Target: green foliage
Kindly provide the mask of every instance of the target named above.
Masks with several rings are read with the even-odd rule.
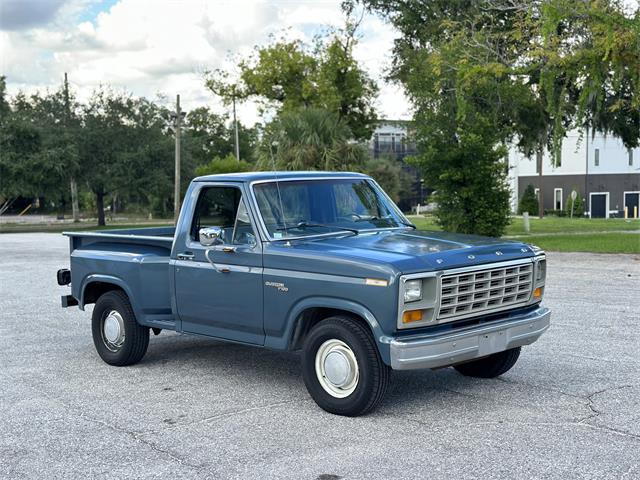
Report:
[[[344,120],[334,113],[319,108],[303,108],[299,110],[283,112],[272,123],[268,125],[257,153],[258,157],[257,165],[259,169],[266,170],[276,169],[281,170],[314,170],[337,171],[359,170],[368,158],[368,153],[363,146],[352,141],[352,135]]]
[[[215,157],[208,163],[197,167],[195,172],[197,176],[201,176],[217,174],[231,173],[252,171],[252,165],[244,161],[238,161],[232,153],[223,158]]]
[[[413,190],[415,178],[413,177],[404,170],[402,162],[389,158],[383,157],[375,159],[371,158],[365,162],[364,166],[354,169],[372,177],[396,203],[403,197],[411,196],[414,194]]]
[[[575,204],[569,193],[565,203],[565,211],[567,216],[571,216],[572,206],[573,203],[573,217],[579,217],[583,216],[584,212],[584,203],[579,192],[575,186],[573,190],[579,193],[576,197]]]
[[[274,107],[277,113],[297,111],[303,108],[318,108],[327,110],[337,115],[349,129],[354,138],[362,140],[370,138],[376,119],[374,101],[378,90],[375,83],[354,59],[353,50],[356,43],[355,32],[358,24],[348,23],[345,29],[330,32],[323,38],[318,38],[313,46],[297,41],[275,40],[263,47],[256,47],[253,55],[238,62],[239,80],[235,82],[231,81],[229,72],[217,70],[208,75],[207,86],[229,104],[235,99],[240,100],[251,98],[260,102],[263,109]]]
[[[492,153],[512,139],[527,156],[549,148],[554,159],[558,159],[562,139],[568,129],[585,127],[619,135],[627,147],[635,147],[640,139],[640,37],[637,26],[640,14],[637,10],[633,19],[625,15],[621,2],[614,0],[579,2],[568,0],[544,0],[537,2],[516,2],[497,0],[463,1],[435,0],[427,2],[399,2],[395,0],[363,0],[364,5],[388,18],[401,34],[395,45],[395,56],[390,77],[403,83],[415,107],[416,139],[422,154],[416,157],[415,164],[424,170],[428,185],[438,191],[441,199],[438,219],[449,228],[482,233],[498,212],[507,213],[501,157]],[[466,189],[468,198],[492,197],[476,222],[464,222],[466,202],[459,201],[458,187]],[[499,233],[507,221],[502,218],[493,230]],[[480,179],[472,179],[468,175],[475,168]]]
[[[518,208],[518,212],[521,216],[524,212],[528,212],[531,215],[536,215],[539,209],[539,205],[533,184],[529,184],[525,189],[520,200]]]

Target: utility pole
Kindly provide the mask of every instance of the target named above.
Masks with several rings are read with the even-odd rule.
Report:
[[[236,158],[239,163],[240,161],[239,138],[238,128],[238,124],[236,116],[236,94],[235,87],[234,85],[232,94],[233,112],[233,117],[235,133],[235,146]]]
[[[77,183],[74,175],[72,174],[70,178],[70,189],[72,208],[72,214],[73,222],[75,223],[79,222],[79,209],[78,198]],[[68,133],[70,114],[70,102],[67,73],[65,71],[64,76],[64,92],[65,112],[64,119],[65,133]]]
[[[172,115],[175,137],[175,173],[174,196],[174,220],[177,224],[178,217],[180,212],[181,195],[180,188],[180,173],[181,169],[180,162],[181,148],[180,144],[181,136],[181,124],[186,112],[181,111],[180,102],[180,97],[179,93],[176,97],[176,111]]]

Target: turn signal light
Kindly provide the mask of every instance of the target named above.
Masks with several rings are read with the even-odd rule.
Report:
[[[538,299],[542,297],[542,289],[543,288],[539,287],[534,290],[533,295],[534,298]]]
[[[406,311],[403,313],[402,322],[406,324],[407,323],[417,322],[422,320],[423,316],[423,314],[422,310],[409,310],[411,311]]]

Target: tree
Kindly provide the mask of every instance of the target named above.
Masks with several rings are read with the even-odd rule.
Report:
[[[273,40],[270,44],[256,48],[253,55],[238,62],[239,76],[238,81],[231,81],[229,72],[217,70],[207,75],[206,86],[230,104],[237,99],[251,98],[260,102],[262,109],[274,108],[277,114],[284,112],[297,111],[303,108],[321,108],[337,114],[349,129],[354,138],[361,140],[370,138],[376,119],[374,101],[378,91],[375,83],[359,65],[353,55],[353,48],[357,42],[356,35],[358,23],[349,19],[344,29],[331,31],[326,37],[318,38],[312,46],[298,41]]]
[[[542,0],[527,2],[504,0],[410,2],[391,0],[363,0],[367,7],[380,13],[394,24],[402,34],[395,44],[395,56],[391,77],[404,85],[416,108],[418,142],[427,152],[416,159],[416,164],[429,171],[429,162],[436,162],[438,157],[451,158],[447,151],[463,148],[463,134],[473,134],[482,139],[483,151],[513,141],[525,154],[537,156],[542,174],[542,155],[545,149],[550,151],[555,162],[559,159],[562,140],[569,129],[577,128],[602,131],[619,135],[627,147],[636,147],[640,138],[640,36],[637,29],[638,11],[632,19],[617,0],[578,2],[567,0]],[[477,182],[476,197],[488,191],[501,191],[503,179],[498,169],[486,182]],[[454,161],[449,168],[444,164],[441,176],[428,179],[442,196],[455,195],[455,191],[444,191],[442,179],[456,175]],[[456,213],[441,205],[440,213],[455,220]],[[447,229],[456,226],[447,222],[439,214]],[[454,202],[452,208],[462,208],[462,203]],[[495,212],[486,210],[487,217],[493,217]],[[433,145],[440,145],[441,150],[434,150]]]
[[[167,131],[168,112],[143,98],[135,98],[125,94],[119,94],[107,89],[100,89],[95,92],[83,110],[83,129],[80,145],[80,151],[83,168],[90,172],[86,179],[88,186],[95,196],[99,225],[105,225],[105,197],[110,194],[136,198],[142,198],[148,202],[156,195],[166,199],[171,197],[171,183],[173,164],[173,142]]]
[[[366,149],[361,145],[352,141],[352,135],[345,121],[335,113],[317,108],[303,108],[298,110],[283,112],[267,128],[257,152],[258,160],[257,167],[266,170],[276,169],[283,170],[315,170],[338,171],[361,169],[368,157]]]
[[[531,214],[538,211],[538,207],[539,203],[535,191],[533,184],[529,184],[525,189],[519,203],[518,209],[518,213],[521,214],[527,212]]]

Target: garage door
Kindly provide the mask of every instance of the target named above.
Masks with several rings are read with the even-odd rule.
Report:
[[[591,218],[606,218],[606,194],[591,194]]]
[[[625,193],[624,204],[627,208],[629,218],[637,218],[638,215],[640,215],[640,192],[628,192],[630,193]]]

